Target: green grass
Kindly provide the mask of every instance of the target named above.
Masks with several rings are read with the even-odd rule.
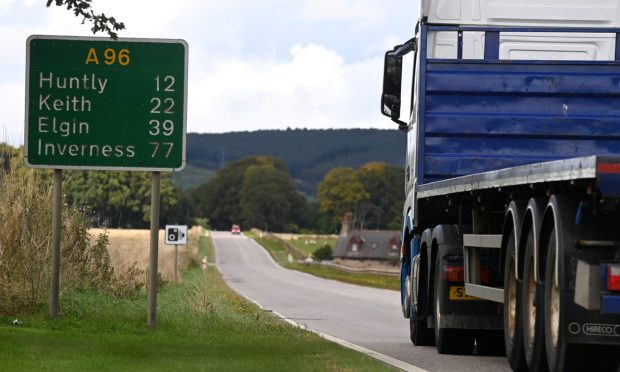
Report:
[[[268,237],[260,237],[253,233],[246,233],[247,236],[254,239],[270,253],[274,260],[284,267],[308,273],[320,277],[355,284],[385,289],[400,290],[400,283],[397,277],[384,275],[372,274],[364,274],[350,273],[331,268],[299,263],[295,261],[289,264],[288,257],[288,252],[286,246],[279,241]]]
[[[61,312],[59,320],[49,321],[44,310],[37,314],[16,316],[23,322],[22,326],[10,326],[13,317],[0,317],[0,370],[110,371],[157,370],[272,371],[276,370],[327,371],[379,371],[390,369],[376,360],[324,340],[316,335],[290,326],[242,299],[228,288],[214,266],[205,271],[196,267],[185,273],[183,285],[163,287],[158,297],[157,331],[151,332],[147,327],[147,299],[145,294],[133,299],[117,299],[103,294],[86,291],[65,292],[61,297]]]
[[[302,235],[297,239],[293,240],[293,239],[285,241],[295,247],[298,250],[302,252],[309,257],[319,248],[324,246],[325,244],[329,244],[334,251],[337,239],[321,237],[322,238],[306,238]]]
[[[201,257],[207,256],[207,259],[209,263],[215,263],[215,252],[214,247],[211,236],[201,236],[199,239],[199,253]]]

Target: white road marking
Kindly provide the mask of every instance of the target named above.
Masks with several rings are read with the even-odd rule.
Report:
[[[278,311],[269,310],[269,311],[288,323],[294,326],[316,334],[327,340],[331,341],[348,348],[365,354],[397,368],[404,371],[413,372],[428,372],[428,371],[389,356],[366,348],[339,338],[309,328],[277,312]],[[242,293],[235,291],[247,300],[253,303],[263,310],[266,310],[259,302],[249,297]]]

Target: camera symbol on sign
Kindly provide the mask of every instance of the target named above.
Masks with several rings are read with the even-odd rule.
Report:
[[[165,231],[165,243],[172,245],[182,245],[187,244],[187,226],[183,225],[167,225]]]
[[[177,228],[172,228],[168,230],[168,240],[172,242],[175,242],[181,240],[185,237],[185,234]]]

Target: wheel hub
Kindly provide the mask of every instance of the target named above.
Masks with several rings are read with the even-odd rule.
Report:
[[[528,278],[527,287],[528,299],[527,306],[528,328],[528,341],[530,345],[533,345],[535,336],[536,318],[536,284],[534,276],[534,271],[531,269]],[[533,265],[533,259],[531,256],[529,264],[531,268]]]
[[[556,277],[556,269],[554,264],[553,267],[551,279],[549,284],[551,287],[551,294],[550,319],[550,326],[551,340],[554,348],[557,347],[558,341],[559,332],[560,316],[560,291],[558,286],[554,279],[552,279]]]
[[[514,263],[514,258],[512,258],[510,264],[509,282],[508,289],[508,307],[509,311],[508,316],[508,329],[510,334],[510,338],[513,339],[515,334],[516,313],[517,293],[517,283],[515,278]]]

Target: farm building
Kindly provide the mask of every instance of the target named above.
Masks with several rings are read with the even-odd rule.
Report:
[[[349,259],[372,260],[385,260],[398,258],[400,253],[400,232],[387,230],[351,230],[345,235],[340,235],[336,244],[336,247],[333,254],[334,258]]]

